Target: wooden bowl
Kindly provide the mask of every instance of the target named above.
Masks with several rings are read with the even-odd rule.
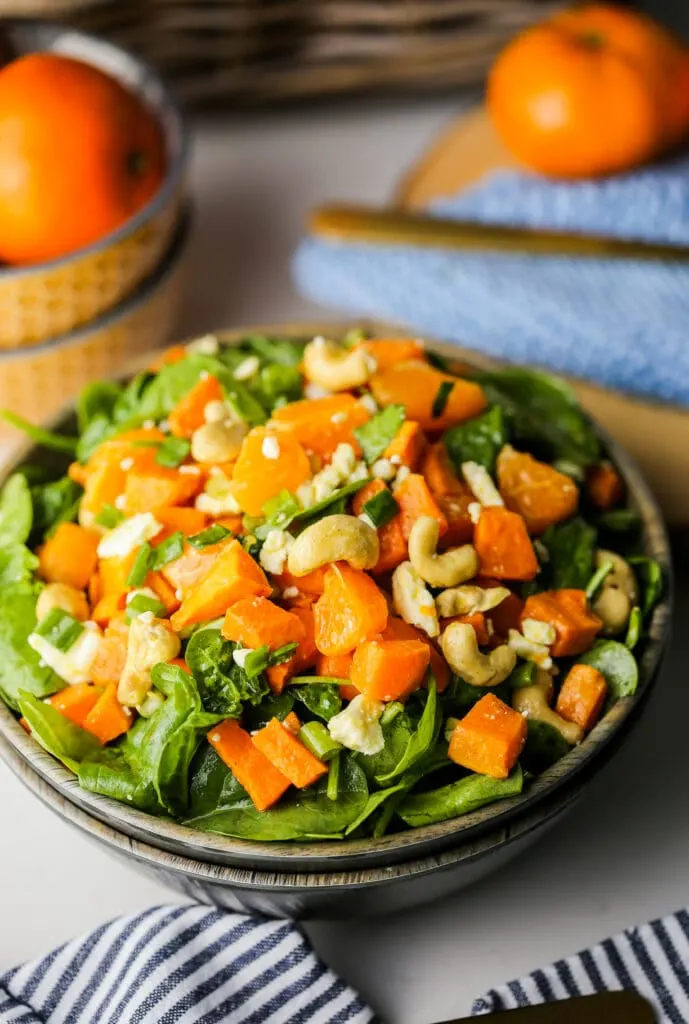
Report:
[[[489,857],[496,866],[502,862],[500,850],[516,842],[512,837],[538,832],[567,806],[628,736],[654,684],[668,637],[671,600],[671,566],[668,540],[661,515],[650,492],[631,458],[600,429],[601,440],[624,477],[630,503],[641,516],[644,551],[660,563],[666,578],[665,594],[652,616],[649,639],[640,662],[640,681],[636,695],[620,699],[580,745],[535,780],[522,795],[481,809],[460,818],[373,840],[369,839],[342,842],[262,843],[204,834],[163,818],[155,818],[109,799],[80,790],[74,776],[25,733],[10,710],[0,703],[0,734],[3,757],[11,749],[10,765],[26,780],[39,776],[42,782],[31,783],[46,798],[45,783],[56,796],[50,803],[62,814],[75,821],[78,810],[107,829],[100,834],[116,846],[112,835],[128,837],[126,845],[146,864],[157,858],[165,870],[178,871],[195,886],[199,878],[232,890],[256,889],[261,892],[311,886],[314,873],[325,878],[324,886],[356,885],[365,876],[374,887],[399,870],[394,865],[423,865],[415,869],[425,874],[445,870],[445,854],[451,863],[474,863],[478,858]],[[293,337],[343,333],[355,325],[326,323],[290,325],[266,325],[217,334],[225,343],[236,344],[249,333],[268,332]],[[4,478],[26,459],[41,461],[41,454],[27,443],[3,474]],[[52,420],[51,427],[66,427],[74,420],[71,409]],[[364,324],[374,334],[391,336],[389,326]],[[453,346],[434,344],[432,348],[450,358],[457,353]]]
[[[49,23],[19,19],[2,21],[0,42],[15,56],[36,51],[51,51],[87,62],[115,78],[152,109],[163,130],[167,155],[167,170],[164,182],[151,200],[122,226],[90,246],[49,262],[27,267],[0,267],[0,350],[32,345],[56,338],[101,316],[131,295],[144,280],[152,274],[171,245],[183,208],[188,146],[183,122],[176,104],[159,78],[146,64],[117,47],[88,34]]]

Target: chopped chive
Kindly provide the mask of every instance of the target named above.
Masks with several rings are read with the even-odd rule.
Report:
[[[181,531],[178,531],[164,540],[153,549],[149,567],[152,570],[157,570],[182,556],[184,549],[184,536]]]
[[[125,616],[127,621],[130,622],[137,616],[149,611],[156,617],[164,616],[166,610],[164,604],[156,598],[152,598],[146,594],[136,594],[127,605]]]
[[[138,552],[135,559],[126,581],[128,586],[133,587],[141,586],[144,582],[149,571],[152,552],[152,547],[149,542],[145,542],[141,547]]]
[[[125,518],[123,513],[112,504],[105,504],[95,517],[95,522],[99,525],[107,529],[113,529]]]
[[[386,488],[377,493],[364,504],[363,511],[368,517],[375,528],[379,528],[387,524],[397,515],[400,510],[397,501],[389,490]]]
[[[439,418],[444,412],[451,393],[455,385],[455,381],[443,381],[440,385],[432,404],[431,412],[432,418]]]
[[[326,792],[327,798],[332,801],[337,800],[339,792],[339,782],[341,754],[337,752],[330,761],[329,768]]]
[[[220,524],[216,523],[195,535],[188,537],[188,542],[194,547],[198,549],[202,549],[208,546],[215,544],[232,535],[230,530]]]
[[[189,440],[171,436],[166,439],[159,447],[155,457],[158,464],[167,468],[176,468],[182,464],[189,454],[191,447]]]
[[[613,570],[614,566],[612,560],[607,560],[597,570],[590,579],[585,590],[587,599],[589,603],[593,601],[609,573]]]
[[[62,652],[68,651],[79,638],[84,631],[84,625],[62,609],[54,607],[36,627],[35,633],[43,638],[53,647]]]
[[[299,731],[298,737],[311,753],[320,760],[324,762],[330,761],[342,749],[342,745],[332,738],[324,724],[316,721],[306,723]]]
[[[624,643],[629,650],[633,650],[637,644],[640,638],[643,619],[641,608],[636,604],[631,611],[626,637]]]

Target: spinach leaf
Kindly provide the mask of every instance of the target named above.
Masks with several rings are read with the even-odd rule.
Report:
[[[17,709],[20,694],[27,693],[39,698],[47,696],[63,688],[65,684],[48,666],[42,665],[40,656],[27,643],[28,637],[36,626],[35,605],[40,588],[35,584],[27,582],[19,582],[4,586],[0,592],[0,694],[12,708]]]
[[[345,835],[349,836],[358,829],[385,803],[392,797],[399,794],[405,794],[408,790],[408,785],[404,782],[400,782],[395,785],[369,794],[366,805],[358,816],[345,830]]]
[[[101,750],[100,744],[94,735],[74,723],[53,707],[29,693],[21,692],[18,698],[19,709],[31,728],[31,734],[47,751],[58,759],[76,774],[80,762],[87,756]]]
[[[0,411],[0,417],[28,436],[36,445],[72,456],[77,452],[77,438],[56,433],[33,424],[17,414],[5,409]]]
[[[297,532],[301,532],[308,526],[326,516],[345,509],[345,499],[356,493],[370,481],[370,476],[346,485],[336,491],[330,496],[301,511],[295,516],[293,521],[296,525]]]
[[[340,838],[347,828],[362,812],[368,800],[368,789],[364,773],[353,758],[344,756],[341,760],[337,801],[330,801],[327,796],[327,775],[314,785],[302,790],[290,790],[274,808],[261,812],[257,811],[246,792],[226,768],[224,781],[220,787],[220,768],[205,761],[200,767],[205,771],[206,781],[216,797],[216,805],[208,809],[209,799],[194,799],[191,806],[193,813],[205,808],[186,820],[185,824],[203,831],[253,840],[276,841],[310,838]],[[200,788],[195,778],[191,780],[192,795],[197,796]]]
[[[628,561],[633,568],[638,581],[641,587],[641,609],[644,620],[647,619],[662,596],[663,588],[663,574],[661,566],[656,560],[642,556],[629,556]]]
[[[570,746],[558,730],[548,723],[532,719],[527,719],[527,739],[520,758],[523,769],[539,775],[569,752]]]
[[[275,496],[267,501],[263,507],[263,512],[269,528],[279,528],[284,529],[303,511],[298,501],[288,490],[284,489]]]
[[[415,731],[415,723],[406,711],[399,714],[390,722],[382,726],[384,741],[384,746],[379,753],[372,755],[357,754],[355,756],[370,782],[376,784],[378,778],[383,778],[391,774],[405,755],[410,741]]]
[[[442,717],[437,695],[437,688],[435,680],[431,678],[428,687],[428,697],[420,721],[414,733],[410,736],[403,755],[393,769],[384,775],[378,774],[375,779],[379,784],[384,785],[401,775],[426,756],[435,745],[440,731]]]
[[[4,587],[9,584],[21,582],[30,582],[39,564],[38,558],[24,544],[10,544],[0,549],[0,586]]]
[[[506,780],[495,779],[487,776],[473,774],[435,790],[409,795],[397,809],[397,813],[408,826],[415,827],[436,823],[463,815],[483,806],[521,793],[523,785],[523,774],[520,766],[517,766]]]
[[[549,527],[542,535],[541,540],[549,553],[549,560],[544,569],[551,587],[555,589],[567,588],[585,589],[594,571],[594,554],[596,543],[596,530],[581,518],[577,517],[564,523]]]
[[[244,707],[242,718],[244,726],[248,731],[254,731],[262,728],[274,718],[278,718],[282,722],[293,709],[295,701],[293,692],[286,690],[281,694],[270,693],[257,705],[253,706],[247,703]]]
[[[173,665],[159,664],[152,671],[154,686],[167,697],[162,706],[148,718],[140,718],[117,746],[101,748],[83,759],[79,767],[79,781],[85,789],[128,802],[141,809],[157,814],[184,815],[188,806],[190,765],[203,735],[224,716],[204,712],[194,680],[185,671]]]
[[[502,409],[499,405],[494,405],[481,415],[449,429],[443,437],[443,442],[457,473],[461,474],[461,464],[470,460],[485,467],[491,475],[494,471],[497,455],[508,440],[505,420]]]
[[[480,373],[474,376],[483,386],[490,401],[503,407],[510,433],[516,442],[521,442],[547,454],[550,460],[565,459],[583,467],[597,460],[599,456],[599,443],[594,431],[580,407],[574,392],[560,379],[540,371],[517,368],[506,368]]]
[[[493,693],[509,705],[509,689],[517,685],[530,685],[525,681],[520,683],[518,675],[513,681],[511,676],[501,684],[493,688],[479,687],[469,683],[454,674],[449,685],[443,696],[443,704],[446,711],[457,717],[461,717],[488,692]],[[524,668],[524,674],[528,675],[529,670]]]
[[[295,697],[313,714],[326,722],[342,710],[342,700],[339,686],[334,684],[318,685],[308,685],[296,687],[293,692]]]
[[[263,368],[253,388],[261,404],[271,412],[281,402],[291,402],[301,399],[303,395],[303,388],[301,375],[296,367],[271,364]]]
[[[210,624],[195,631],[188,643],[185,655],[187,664],[195,679],[204,708],[210,712],[216,712],[227,717],[240,717],[243,703],[259,704],[268,693],[268,686],[263,675],[250,678],[234,660],[232,655],[237,646],[223,638],[217,626]]]
[[[33,509],[33,528],[31,534],[32,543],[40,541],[61,523],[74,521],[78,513],[79,504],[83,489],[66,475],[59,480],[31,487],[31,497]]]
[[[99,381],[88,385],[82,390],[77,400],[76,408],[79,433],[83,433],[97,419],[109,423],[113,421],[117,404],[123,392],[123,387],[115,382],[105,381]]]
[[[638,684],[638,667],[635,657],[625,645],[615,640],[598,640],[590,650],[577,657],[577,662],[590,665],[599,670],[603,675],[608,685],[609,693],[608,706],[623,697],[633,695],[636,691]]]
[[[286,367],[298,367],[303,357],[304,343],[296,340],[271,338],[261,335],[252,335],[243,342],[241,347],[257,355],[268,364]]]
[[[15,543],[25,543],[29,537],[33,520],[33,505],[30,490],[24,474],[16,473],[9,477],[0,494],[0,547]]]
[[[354,433],[361,447],[365,461],[370,464],[376,461],[383,453],[395,437],[404,422],[406,413],[404,406],[400,405],[390,405],[374,415],[367,423],[355,429]]]
[[[626,540],[635,537],[641,528],[642,522],[638,513],[634,509],[625,508],[609,510],[597,516],[595,522],[599,532],[605,536],[612,535],[619,545],[621,537]]]

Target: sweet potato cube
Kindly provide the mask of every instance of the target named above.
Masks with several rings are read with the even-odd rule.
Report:
[[[199,379],[196,383],[178,403],[170,413],[168,417],[171,433],[177,437],[190,438],[195,430],[204,425],[205,421],[204,411],[207,404],[214,401],[221,401],[225,398],[222,387],[216,376],[209,375]]]
[[[250,596],[267,596],[273,591],[261,568],[243,548],[238,540],[232,539],[224,545],[208,570],[184,596],[181,607],[171,617],[172,628],[179,631],[193,624],[210,621],[224,614],[231,605],[242,598]]]
[[[75,724],[82,726],[88,714],[101,696],[102,688],[86,683],[81,683],[69,686],[48,698],[48,703]]]
[[[398,460],[400,464],[408,466],[410,470],[417,471],[423,459],[428,443],[424,431],[419,423],[411,420],[406,420],[383,454],[383,458]]]
[[[570,670],[561,688],[556,705],[556,712],[567,720],[577,724],[587,732],[594,726],[600,716],[608,691],[606,680],[602,673],[595,667],[583,664],[576,664]]]
[[[231,771],[237,780],[247,792],[257,810],[262,811],[266,810],[275,804],[290,786],[290,780],[281,773],[255,745],[250,734],[243,729],[235,719],[228,719],[213,727],[207,735],[208,742]]]
[[[123,707],[117,699],[117,683],[113,682],[107,686],[83,722],[83,727],[97,737],[101,743],[105,744],[117,738],[128,731],[134,721],[134,717],[129,708]]]
[[[374,573],[384,573],[392,571],[408,557],[407,541],[404,534],[401,513],[397,513],[391,520],[378,528],[379,550],[379,559],[373,570]],[[352,504],[354,514],[358,516],[363,513],[365,504],[380,492],[390,490],[381,479],[374,479],[364,486],[354,497]]]
[[[553,591],[546,591],[530,596],[525,603],[521,616],[522,623],[528,617],[551,623],[556,631],[556,640],[551,646],[551,652],[556,657],[577,655],[589,649],[594,641],[603,624],[601,619],[589,609],[585,592],[581,590],[571,589],[562,589]]]
[[[408,540],[413,526],[417,519],[423,516],[429,516],[437,519],[439,524],[439,533],[441,537],[447,532],[448,525],[445,517],[422,475],[411,473],[403,481],[395,492],[395,497],[400,507],[401,525],[404,538]]]
[[[88,586],[90,578],[96,569],[98,560],[97,551],[99,539],[98,535],[75,523],[63,522],[58,527],[54,534],[47,540],[39,552],[40,570],[42,577],[48,582],[58,582],[68,584],[80,590],[84,589]]]
[[[524,520],[520,515],[500,506],[484,506],[481,510],[479,520],[474,529],[474,543],[480,562],[480,570],[482,574],[500,579],[527,581],[533,579],[539,571],[539,565]]]
[[[514,767],[526,741],[527,729],[526,718],[509,707],[493,694],[489,692],[477,702],[455,728],[449,746],[449,758],[471,771],[501,779],[507,778]]]
[[[315,757],[294,734],[291,730],[275,717],[253,737],[253,744],[279,772],[298,788],[307,788],[328,772],[327,766]]]
[[[352,684],[369,698],[384,701],[403,700],[421,685],[430,661],[429,645],[417,639],[401,640],[389,640],[375,639],[362,643],[354,653],[351,675]]]

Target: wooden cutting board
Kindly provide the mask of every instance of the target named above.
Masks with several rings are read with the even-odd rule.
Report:
[[[571,380],[583,404],[637,459],[654,491],[669,522],[678,525],[689,525],[689,409],[666,404],[648,402],[577,380]],[[456,193],[492,171],[517,166],[499,140],[484,108],[479,107],[459,119],[446,130],[421,159],[402,179],[395,196],[396,203],[406,208],[422,208],[433,200]]]

